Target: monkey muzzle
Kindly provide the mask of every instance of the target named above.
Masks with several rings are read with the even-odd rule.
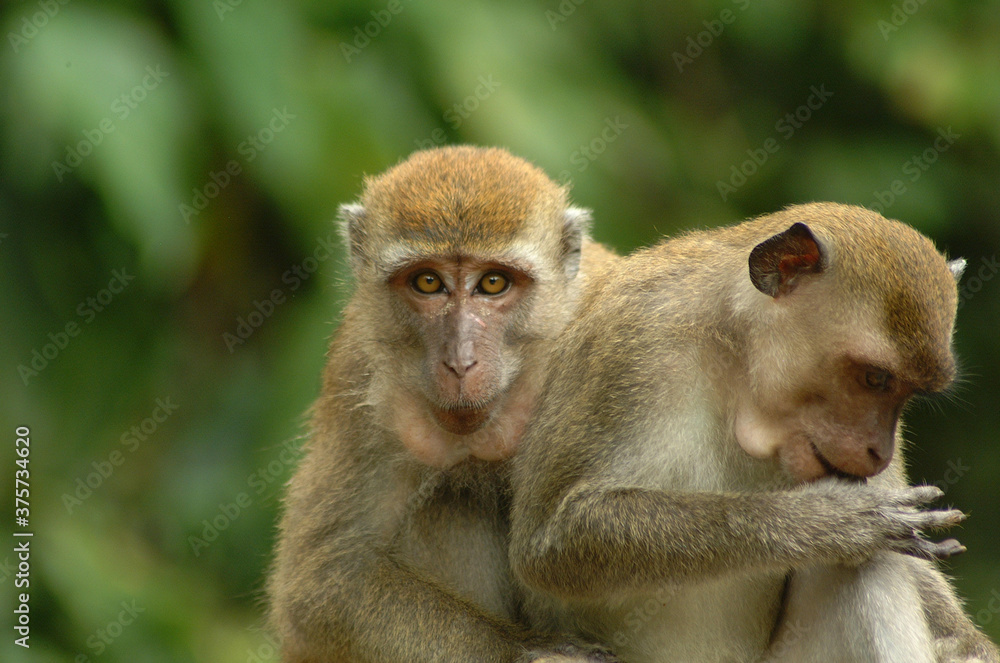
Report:
[[[433,413],[435,420],[442,428],[450,433],[458,435],[469,435],[481,429],[490,418],[491,408],[487,406],[481,407],[461,406],[453,408],[434,408]]]
[[[814,443],[810,442],[810,447],[813,454],[818,462],[826,472],[828,476],[833,476],[848,481],[859,483],[867,483],[867,477],[859,475],[852,474],[839,469],[832,464],[819,450]]]

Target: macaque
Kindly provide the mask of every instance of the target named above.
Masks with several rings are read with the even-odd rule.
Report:
[[[465,146],[421,151],[379,176],[367,178],[359,204],[343,205],[340,216],[356,287],[329,350],[321,394],[313,408],[306,456],[289,484],[270,588],[272,622],[282,639],[284,662],[590,662],[615,660],[605,650],[530,631],[517,623],[522,609],[508,568],[509,490],[508,458],[515,452],[546,373],[552,344],[575,312],[581,285],[616,256],[588,239],[589,212],[568,205],[566,189],[553,183],[541,170],[503,150]]]
[[[934,487],[907,487],[898,453],[901,410],[914,394],[942,392],[957,372],[950,347],[962,261],[947,262],[928,239],[909,227],[855,206],[809,203],[725,229],[691,233],[629,256],[589,285],[578,312],[553,353],[548,379],[514,465],[510,564],[527,590],[526,610],[536,625],[603,642],[629,663],[835,663],[997,661],[997,649],[965,618],[951,588],[930,561],[963,551],[958,541],[931,542],[921,532],[950,527],[964,517],[955,510],[921,510],[942,493]]]

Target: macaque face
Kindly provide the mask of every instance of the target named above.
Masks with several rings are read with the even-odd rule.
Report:
[[[390,288],[413,314],[411,320],[421,347],[425,405],[432,419],[446,432],[461,435],[474,433],[486,424],[519,371],[519,361],[512,344],[517,340],[518,312],[533,284],[528,268],[459,256],[453,259],[428,259],[413,263],[397,271],[389,280]]]
[[[829,358],[817,376],[822,378],[806,384],[790,398],[794,408],[787,416],[787,432],[783,445],[778,449],[777,456],[784,470],[798,481],[808,481],[831,475],[860,479],[878,474],[887,467],[895,451],[897,427],[903,406],[914,391],[913,386],[903,381],[884,365],[849,356],[839,355]]]
[[[899,352],[872,320],[861,314],[846,325],[814,324],[815,320],[830,320],[833,314],[814,302],[803,301],[804,308],[819,306],[820,315],[788,320],[784,329],[789,339],[783,352],[776,352],[772,344],[767,353],[768,361],[760,360],[758,373],[771,375],[753,401],[740,407],[736,421],[736,437],[745,451],[756,457],[776,459],[785,473],[798,482],[807,482],[831,475],[859,480],[876,475],[888,466],[895,452],[898,425],[905,404],[915,393],[933,391],[931,387],[905,375]]]
[[[516,449],[544,377],[548,347],[572,316],[578,288],[570,286],[581,258],[589,217],[586,211],[567,206],[566,189],[551,181],[540,169],[502,150],[457,146],[421,151],[380,175],[366,178],[360,202],[340,207],[341,228],[348,245],[352,271],[358,287],[347,312],[355,322],[357,350],[370,364],[356,386],[367,391],[364,406],[371,407],[378,424],[392,431],[412,457],[426,465],[446,469],[470,457],[489,461],[509,458]]]
[[[866,232],[848,224],[840,229],[842,246],[829,234],[821,241],[805,223],[799,222],[755,245],[749,256],[749,279],[756,291],[751,301],[758,318],[746,355],[749,376],[737,404],[734,432],[739,444],[750,456],[777,459],[788,475],[799,482],[834,475],[862,480],[886,469],[894,453],[899,419],[904,405],[913,394],[940,392],[955,378],[950,342],[955,312],[955,281],[965,262],[947,262],[930,241],[902,224],[881,219],[882,243],[863,242]],[[850,241],[860,241],[851,260]],[[861,227],[874,221],[861,217]],[[837,216],[832,225],[846,223]]]

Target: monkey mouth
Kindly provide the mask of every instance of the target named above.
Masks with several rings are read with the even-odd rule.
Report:
[[[488,404],[484,405],[464,405],[441,408],[433,408],[433,415],[438,424],[448,432],[458,435],[469,435],[481,429],[489,420],[492,408]]]
[[[809,444],[814,456],[828,476],[834,476],[838,478],[856,483],[865,483],[867,479],[862,476],[851,474],[837,468],[823,455],[811,440]]]

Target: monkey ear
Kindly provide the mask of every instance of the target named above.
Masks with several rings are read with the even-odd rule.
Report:
[[[356,269],[364,256],[364,232],[361,227],[361,223],[366,217],[366,210],[361,204],[353,203],[340,205],[338,211],[339,231],[348,249],[352,267]]]
[[[819,273],[823,270],[824,253],[818,241],[808,227],[802,223],[795,223],[786,230],[758,244],[751,252],[749,258],[749,272],[752,283],[761,292],[775,298],[790,294],[797,284],[799,277],[804,274]]]
[[[590,210],[576,207],[567,207],[563,213],[563,250],[565,273],[568,279],[576,278],[580,265],[583,240],[588,237],[592,218]]]
[[[958,258],[948,262],[948,267],[957,283],[963,274],[967,264],[967,261],[963,258]]]

